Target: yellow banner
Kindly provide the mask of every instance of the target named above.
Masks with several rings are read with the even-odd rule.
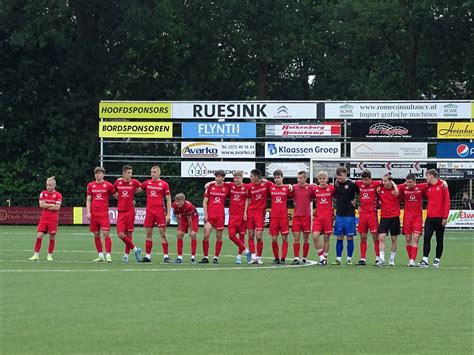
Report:
[[[172,103],[140,102],[99,102],[99,118],[127,118],[131,119],[154,118],[172,118]]]
[[[104,138],[172,138],[173,134],[173,127],[171,122],[99,122],[99,137]]]
[[[437,138],[444,139],[474,139],[474,122],[437,122]]]

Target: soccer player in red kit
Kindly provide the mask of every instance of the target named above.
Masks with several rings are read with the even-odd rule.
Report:
[[[203,250],[203,257],[198,263],[209,263],[208,255],[210,235],[214,227],[216,231],[216,236],[215,253],[213,259],[213,264],[219,264],[219,258],[222,247],[222,234],[224,229],[225,215],[225,201],[229,192],[228,188],[224,185],[225,174],[224,170],[216,170],[214,174],[215,176],[215,183],[210,185],[205,191],[203,203],[204,217],[204,232],[202,244]]]
[[[333,197],[335,190],[334,185],[328,184],[328,174],[325,170],[318,173],[318,181],[319,185],[313,186],[313,192],[316,203],[316,208],[314,216],[312,229],[313,241],[319,257],[319,265],[323,266],[327,265],[327,259],[324,255],[325,250],[327,252],[324,247],[329,245],[329,239],[333,229],[334,210],[333,203]],[[320,244],[320,235],[324,235],[324,246]]]
[[[300,241],[301,231],[303,234],[303,263],[306,263],[309,250],[309,234],[311,230],[311,200],[314,196],[312,185],[306,183],[307,176],[305,171],[299,171],[297,177],[297,184],[292,185],[292,192],[291,196],[294,201],[294,212],[293,217],[292,230],[294,237],[293,252],[294,250],[294,258],[291,264],[296,265],[300,264],[299,253],[300,255]],[[282,263],[286,262],[283,258]]]
[[[382,181],[382,185],[377,188],[377,193],[381,206],[381,218],[378,230],[378,236],[380,252],[380,257],[376,264],[378,266],[385,266],[385,238],[390,231],[392,243],[389,263],[390,267],[395,265],[395,259],[397,248],[397,237],[400,233],[400,215],[399,192],[397,186],[393,181],[391,175],[388,173],[383,175]]]
[[[52,255],[55,245],[55,237],[57,232],[59,215],[58,217],[58,212],[61,206],[62,200],[62,196],[56,189],[56,181],[54,176],[46,179],[46,190],[42,191],[39,198],[39,207],[43,209],[38,225],[35,245],[34,250],[34,255],[27,260],[32,261],[39,261],[39,254],[44,234],[49,233],[50,238],[49,242],[47,258],[48,261],[53,261]]]
[[[440,268],[440,261],[443,251],[444,233],[450,210],[450,195],[446,184],[443,183],[438,177],[438,173],[435,169],[431,169],[426,172],[426,180],[428,185],[425,194],[428,202],[427,209],[427,217],[425,221],[424,232],[423,255],[422,261],[420,261],[419,266],[425,268],[429,266],[429,255],[431,247],[431,239],[435,231],[436,233],[436,253],[433,265],[433,267]]]
[[[377,229],[378,229],[377,200],[377,193],[376,189],[381,186],[382,182],[372,180],[370,170],[364,170],[361,174],[361,180],[356,181],[356,184],[359,189],[359,214],[358,231],[361,237],[360,244],[360,259],[356,265],[359,266],[366,266],[367,241],[368,231],[370,231],[373,239],[375,253],[377,262],[380,256],[379,251],[379,245]]]
[[[189,233],[191,240],[191,263],[195,264],[195,258],[197,246],[197,242],[196,238],[199,226],[197,210],[193,204],[185,199],[185,195],[182,193],[178,193],[175,197],[174,201],[172,205],[173,212],[175,215],[178,223],[177,244],[177,259],[173,260],[175,264],[183,264],[183,242],[184,234]]]
[[[141,249],[135,246],[132,240],[132,234],[134,230],[135,211],[134,204],[134,195],[142,191],[141,184],[138,180],[132,178],[133,170],[131,166],[126,165],[122,167],[122,178],[117,179],[114,185],[116,191],[118,203],[117,204],[118,215],[116,228],[117,228],[118,237],[124,242],[126,249],[122,261],[124,262],[128,262],[128,250],[133,250],[137,262],[140,262]]]
[[[289,187],[283,184],[283,174],[282,170],[278,169],[273,172],[275,184],[269,183],[269,188],[268,192],[270,196],[271,202],[270,218],[269,233],[272,239],[272,249],[274,257],[273,264],[279,264],[281,263],[279,255],[278,236],[281,233],[283,242],[287,242],[289,232],[288,213],[287,203],[290,192]],[[286,258],[287,249],[282,251],[282,259]]]
[[[146,256],[142,258],[141,262],[151,262],[152,249],[153,245],[152,235],[155,224],[159,229],[161,237],[162,247],[165,263],[171,263],[168,254],[168,241],[166,235],[166,225],[169,223],[171,214],[171,204],[170,189],[168,183],[160,178],[161,170],[159,166],[153,166],[151,169],[151,179],[148,180],[142,183],[141,187],[146,192],[146,215],[144,223],[144,227],[146,228],[146,239],[145,246]],[[163,200],[166,199],[166,213],[165,213]]]
[[[94,170],[95,180],[87,185],[86,214],[90,221],[90,231],[93,235],[96,248],[99,257],[93,260],[96,262],[112,262],[111,253],[112,244],[110,236],[109,203],[110,196],[114,195],[115,191],[114,185],[109,182],[104,180],[105,170],[103,167],[96,167]],[[106,255],[104,259],[103,248],[101,238],[101,230],[104,237]]]
[[[264,244],[263,241],[263,235],[266,206],[268,191],[268,187],[271,183],[267,181],[262,181],[261,172],[259,169],[253,169],[250,173],[250,177],[251,183],[247,184],[247,190],[248,208],[243,217],[247,224],[249,249],[252,255],[252,259],[249,263],[258,264],[263,264],[261,258]],[[257,238],[257,250],[255,255],[255,243],[254,238]]]

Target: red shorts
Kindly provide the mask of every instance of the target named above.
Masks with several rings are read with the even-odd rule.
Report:
[[[283,235],[288,235],[289,233],[289,226],[288,217],[270,217],[269,232],[270,236],[277,236],[281,233]]]
[[[368,231],[370,231],[372,235],[377,235],[378,223],[377,212],[372,212],[374,213],[361,213],[359,216],[358,228],[357,229],[359,233],[368,233]]]
[[[153,211],[146,211],[146,214],[144,222],[144,227],[148,228],[152,228],[155,226],[161,227],[165,227],[166,225],[166,220],[164,210],[162,209],[163,210]]]
[[[314,232],[318,232],[322,234],[332,234],[333,228],[333,215],[325,217],[321,217],[315,216],[313,220],[312,230],[313,234]]]
[[[292,231],[294,232],[298,232],[309,233],[311,230],[311,217],[309,216],[294,216],[293,218]]]
[[[188,233],[189,225],[188,221],[188,217],[186,216],[187,217],[182,217],[180,218],[180,222],[178,227],[178,231],[185,233]],[[198,215],[196,214],[194,215],[193,215],[191,219],[192,219],[191,223],[192,223],[191,227],[191,231],[196,233],[198,232],[199,224]]]
[[[234,234],[245,235],[246,231],[246,223],[243,218],[243,215],[230,215],[229,219],[228,230],[229,235]]]
[[[40,220],[37,227],[37,232],[53,234],[55,234],[57,233],[58,225],[58,221],[45,220],[41,220],[40,218]]]
[[[93,232],[100,232],[101,228],[104,231],[110,231],[110,221],[108,215],[104,216],[98,216],[92,215],[90,221],[90,231]]]
[[[264,227],[265,215],[266,210],[251,210],[253,211],[248,211],[247,215],[247,219],[246,226],[248,230],[250,230],[263,231]]]
[[[215,216],[209,216],[208,214],[207,222],[217,230],[222,230],[224,229],[224,225],[225,215]]]
[[[118,234],[130,232],[134,231],[135,214],[135,210],[130,211],[120,211],[118,212],[118,216],[116,228]]]
[[[405,214],[403,220],[403,224],[402,233],[405,235],[420,234],[421,236],[422,232],[422,215],[413,216],[409,216]]]

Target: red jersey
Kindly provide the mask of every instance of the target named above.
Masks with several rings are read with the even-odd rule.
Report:
[[[151,179],[146,181],[141,184],[142,189],[145,191],[147,199],[146,200],[146,210],[150,212],[155,212],[159,211],[161,212],[164,208],[164,197],[170,195],[170,189],[168,183],[163,180],[155,180]]]
[[[268,189],[271,183],[268,181],[261,181],[261,183],[259,184],[252,183],[246,184],[247,190],[247,198],[250,198],[248,209],[250,211],[254,211],[258,210],[261,211],[266,209],[266,205],[268,192]]]
[[[228,188],[224,185],[218,186],[215,184],[211,184],[206,190],[204,196],[206,198],[208,198],[207,211],[208,216],[222,216],[225,212],[225,200],[228,194]]]
[[[87,185],[87,195],[91,197],[91,213],[95,216],[101,216],[108,217],[109,200],[110,196],[114,194],[115,190],[114,185],[109,182],[104,180],[102,183],[92,182]]]
[[[372,180],[368,186],[364,184],[361,180],[355,181],[355,182],[359,189],[359,195],[360,213],[374,213],[377,209],[376,205],[377,197],[377,190],[376,192],[377,187],[381,186],[381,181],[376,181]]]
[[[284,185],[278,186],[270,182],[268,190],[270,195],[271,202],[271,206],[270,217],[288,217],[287,203],[290,192],[288,186]]]
[[[386,188],[382,185],[377,189],[378,193],[378,197],[380,201],[381,205],[381,218],[391,218],[400,216],[400,206],[398,196],[395,196],[392,192],[394,191],[393,187],[389,189]]]
[[[425,192],[428,202],[427,209],[427,218],[437,218],[442,217],[443,219],[447,219],[449,215],[450,207],[450,196],[448,188],[444,187],[441,180],[437,180],[437,183],[433,185],[428,184]]]
[[[315,216],[322,217],[332,218],[334,212],[332,196],[333,197],[335,190],[334,185],[329,184],[323,188],[319,186],[314,186],[313,189],[314,197],[315,195],[316,207]]]
[[[422,215],[422,209],[423,195],[427,187],[426,182],[421,184],[416,184],[416,186],[412,188],[408,188],[406,184],[401,184],[397,186],[400,192],[400,197],[404,202],[404,213],[407,217],[411,217],[419,215]]]
[[[117,208],[119,212],[132,211],[134,208],[133,202],[134,198],[136,189],[140,188],[141,186],[140,182],[136,179],[132,179],[126,183],[122,178],[116,180],[114,187],[119,196],[117,198],[118,200]]]
[[[175,202],[172,203],[172,208],[175,215],[176,216],[181,218],[198,213],[194,205],[190,202],[186,200],[182,207],[179,208]]]
[[[245,205],[247,194],[247,189],[244,183],[238,186],[233,182],[225,182],[225,184],[229,190],[230,196],[229,216],[244,216]]]
[[[293,190],[291,196],[294,201],[294,216],[311,216],[311,199],[314,198],[314,194],[313,189],[311,185],[305,182],[305,185],[301,186],[297,184],[293,184]]]
[[[57,191],[50,192],[46,190],[41,192],[39,197],[39,201],[44,201],[45,203],[58,205],[60,206],[62,202],[62,195]],[[42,211],[41,217],[40,219],[42,220],[57,221],[59,217],[58,216],[58,211],[56,210],[51,210],[43,208]]]

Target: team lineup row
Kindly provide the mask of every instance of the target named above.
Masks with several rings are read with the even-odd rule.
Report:
[[[198,263],[209,263],[209,247],[211,234],[214,228],[216,232],[215,252],[211,262],[218,264],[222,247],[225,213],[225,200],[229,199],[228,237],[238,248],[236,263],[240,264],[244,254],[248,264],[262,264],[263,234],[267,199],[271,200],[269,233],[272,240],[273,264],[285,264],[288,252],[288,200],[293,198],[294,208],[292,225],[293,243],[293,253],[292,266],[307,262],[310,249],[309,235],[311,234],[321,267],[327,265],[330,235],[336,235],[336,258],[332,265],[342,265],[343,240],[347,237],[347,265],[352,265],[356,227],[356,194],[359,195],[359,222],[356,230],[360,233],[360,259],[356,265],[366,266],[367,240],[369,230],[372,236],[377,266],[385,266],[385,238],[391,234],[391,248],[389,265],[394,265],[397,248],[397,236],[402,232],[405,236],[409,266],[427,267],[432,235],[436,232],[436,255],[432,266],[439,267],[443,249],[444,232],[449,212],[450,200],[449,191],[445,182],[439,179],[436,169],[427,170],[425,183],[417,183],[415,175],[409,173],[405,183],[396,185],[388,173],[380,181],[372,180],[370,171],[366,170],[358,181],[348,180],[346,167],[338,167],[336,171],[336,180],[334,184],[328,184],[329,174],[322,170],[317,176],[317,184],[308,184],[305,170],[298,173],[296,184],[284,185],[282,170],[276,170],[273,175],[274,183],[262,178],[260,170],[255,169],[250,172],[250,183],[243,183],[243,171],[236,171],[232,182],[225,181],[225,172],[219,169],[215,173],[215,180],[206,184],[203,202],[204,220],[202,247],[203,256]],[[109,213],[109,200],[113,195],[117,200],[117,234],[126,246],[122,261],[128,262],[129,254],[132,250],[138,262],[151,262],[153,243],[153,227],[158,226],[165,263],[183,263],[183,236],[188,233],[191,240],[191,262],[196,263],[198,223],[198,214],[195,206],[181,193],[176,194],[172,204],[169,184],[160,178],[161,171],[158,166],[151,167],[151,179],[141,183],[132,177],[133,171],[132,166],[126,165],[122,169],[122,176],[112,184],[104,180],[105,170],[101,167],[94,169],[95,181],[88,184],[86,205],[88,218],[98,254],[97,262],[112,262]],[[52,261],[62,196],[56,189],[56,179],[52,177],[46,180],[46,190],[40,193],[39,205],[43,210],[38,225],[34,253],[29,261],[38,261],[44,235],[48,232],[50,237],[47,260]],[[146,192],[146,214],[144,225],[146,229],[145,256],[141,257],[142,250],[133,243],[135,214],[134,199],[136,193]],[[177,258],[172,262],[169,256],[166,228],[171,218],[172,209],[178,221],[177,246]],[[427,198],[427,217],[425,221],[422,260],[417,264],[418,243],[423,230],[422,199]],[[403,231],[400,230],[400,201],[404,202]],[[300,258],[301,236],[303,240],[302,260]],[[105,256],[103,250],[101,233],[105,243]],[[278,238],[281,234],[281,254]],[[380,222],[377,210],[380,205]],[[333,200],[336,205],[335,219]]]

